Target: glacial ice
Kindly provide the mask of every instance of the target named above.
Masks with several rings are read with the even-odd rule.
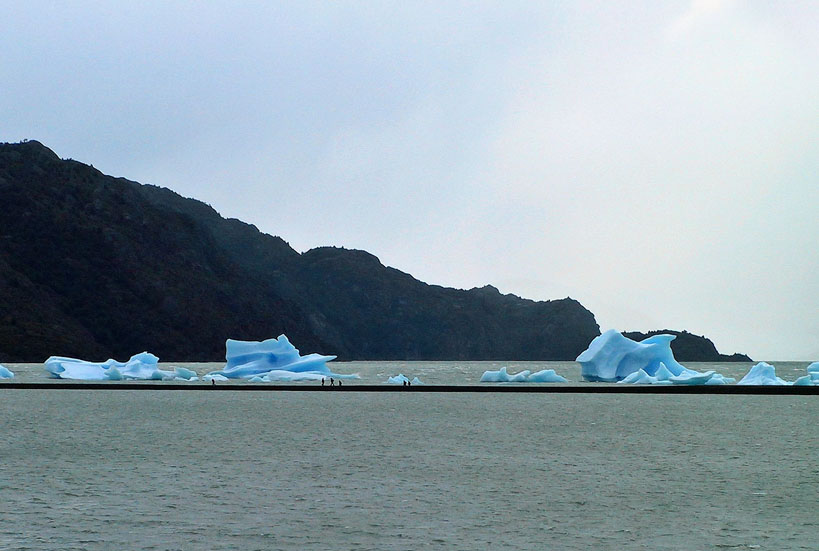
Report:
[[[682,374],[686,369],[674,359],[669,343],[676,337],[672,335],[655,335],[640,342],[636,342],[624,336],[616,330],[612,329],[595,338],[586,350],[577,357],[576,361],[581,364],[581,376],[588,381],[616,382],[641,369],[652,377],[662,364],[675,376]]]
[[[765,362],[760,362],[752,367],[749,371],[737,384],[740,385],[790,385],[791,383],[776,376],[775,367]]]
[[[640,342],[629,339],[617,331],[612,329],[595,338],[590,344],[587,350],[580,354],[576,360],[581,364],[581,374],[584,379],[591,381],[642,384],[713,385],[734,383],[735,379],[722,376],[714,371],[700,372],[686,368],[674,359],[670,344],[676,336],[661,334],[647,338]]]
[[[485,371],[481,377],[480,382],[494,382],[533,383],[541,383],[568,382],[565,378],[556,374],[555,370],[551,369],[545,369],[532,374],[530,370],[525,370],[515,374],[509,374],[506,367],[503,367],[499,370],[495,371],[489,370]]]
[[[819,362],[814,362],[806,367],[807,375],[798,378],[793,384],[796,386],[819,386]]]
[[[419,380],[418,377],[414,377],[411,381],[403,374],[399,373],[398,375],[388,378],[387,384],[391,384],[402,385],[406,383],[413,385],[423,385],[424,383]]]
[[[229,379],[255,379],[260,382],[281,381],[318,380],[324,377],[332,377],[340,379],[351,378],[358,378],[358,375],[347,375],[332,373],[325,364],[337,357],[314,354],[302,356],[290,342],[284,334],[278,337],[260,341],[242,341],[230,339],[226,340],[226,365],[223,369],[206,374],[207,380],[218,379],[216,375]]]
[[[680,385],[714,385],[731,384],[735,382],[735,378],[725,377],[713,371],[699,372],[685,368],[679,375],[675,375],[664,366],[661,362],[659,367],[653,376],[648,374],[645,370],[640,369],[630,374],[618,382],[625,384],[652,384],[669,385],[673,384]]]
[[[65,357],[53,356],[46,360],[45,367],[53,378],[91,380],[198,380],[196,374],[190,370],[176,367],[174,371],[158,369],[158,359],[155,355],[145,352],[132,356],[128,362],[120,362],[110,359],[104,362],[91,362],[83,360]]]
[[[9,379],[14,378],[14,373],[4,366],[0,364],[0,379]]]

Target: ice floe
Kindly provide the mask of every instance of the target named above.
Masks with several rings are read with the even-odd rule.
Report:
[[[488,370],[484,372],[480,379],[480,382],[501,382],[505,383],[509,382],[516,383],[551,383],[556,382],[563,383],[568,381],[563,377],[556,374],[555,370],[551,369],[546,369],[533,373],[529,370],[525,370],[515,374],[509,374],[506,367],[502,367],[501,369],[496,371]]]
[[[4,366],[0,365],[0,379],[9,379],[14,378],[14,373]]]

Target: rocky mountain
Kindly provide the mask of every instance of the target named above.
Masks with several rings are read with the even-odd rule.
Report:
[[[260,233],[256,227],[233,219],[225,219],[209,206],[166,189],[108,176],[81,162],[63,160],[37,141],[0,145],[0,361],[41,361],[51,354],[93,359],[124,358],[147,349],[166,361],[217,361],[223,359],[225,338],[260,340],[284,333],[304,352],[336,354],[342,359],[573,360],[600,331],[592,313],[572,298],[540,302],[502,294],[492,287],[461,290],[429,285],[395,269],[383,266],[375,256],[363,251],[324,247],[299,254],[280,238]]]
[[[677,336],[671,343],[671,348],[675,358],[679,361],[725,362],[752,362],[751,358],[744,354],[736,353],[732,355],[720,354],[711,340],[703,336],[695,335],[685,331],[677,331],[664,329],[646,333],[636,332],[625,332],[621,334],[637,342],[658,334],[671,334]]]

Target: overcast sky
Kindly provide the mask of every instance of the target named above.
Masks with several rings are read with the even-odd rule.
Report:
[[[462,288],[492,284],[504,292],[535,299],[574,297],[592,311],[603,330],[684,329],[711,337],[721,352],[744,352],[759,360],[819,360],[819,2],[720,1],[402,2],[132,2],[9,2],[0,16],[0,142],[37,138],[61,156],[93,164],[105,173],[167,187],[285,239],[300,252],[323,244],[362,249],[426,282]]]

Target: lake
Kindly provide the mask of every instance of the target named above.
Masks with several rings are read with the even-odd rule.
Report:
[[[212,549],[363,549],[383,550],[446,549],[817,549],[819,491],[816,459],[819,440],[819,401],[813,396],[354,393],[11,390],[0,387],[0,455],[1,549],[133,549],[137,550]],[[452,384],[494,364],[490,362],[353,362],[331,364],[336,372],[359,372],[367,383],[400,373],[432,383]],[[568,376],[575,367],[526,363],[524,369],[554,368]],[[22,381],[38,375],[8,364]],[[749,369],[722,365],[725,376]],[[779,375],[791,380],[795,377],[777,365]],[[200,374],[212,368],[198,364]]]

